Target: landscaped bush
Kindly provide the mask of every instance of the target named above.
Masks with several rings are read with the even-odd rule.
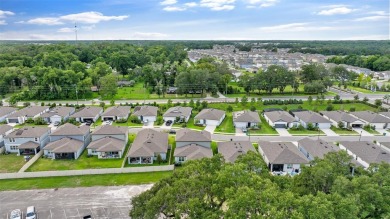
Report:
[[[334,109],[333,105],[329,104],[326,108],[326,111],[332,111]]]
[[[160,117],[157,117],[156,124],[158,125],[162,125],[164,121],[162,117],[158,116]]]
[[[137,116],[133,115],[131,116],[130,117],[130,121],[133,123],[137,124],[141,124],[142,122]]]
[[[356,110],[356,108],[354,107],[352,107],[348,110],[351,112],[355,112]]]
[[[116,119],[116,123],[126,123],[127,121],[128,120],[122,118],[117,120]]]
[[[28,118],[25,122],[30,124],[34,123],[34,120],[32,118]]]
[[[41,118],[39,117],[35,119],[34,122],[35,125],[43,125],[47,123]]]

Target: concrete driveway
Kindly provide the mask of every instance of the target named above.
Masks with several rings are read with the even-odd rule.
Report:
[[[385,134],[386,136],[390,136],[390,131],[383,129],[379,129],[375,130],[382,134]]]
[[[143,128],[154,128],[154,122],[146,122],[145,124],[144,122]]]
[[[334,131],[329,128],[321,128],[321,132],[322,131],[328,136],[340,136],[334,132]]]
[[[361,133],[361,136],[374,136],[374,135],[368,132],[361,128],[353,128],[354,132],[355,131],[360,135]]]
[[[172,125],[167,126],[165,121],[160,127],[162,129],[172,129],[173,123],[170,124]]]
[[[283,128],[275,128],[275,129],[278,133],[280,136],[292,136],[288,131],[287,129]]]
[[[236,132],[235,136],[246,136],[246,133],[243,132],[241,128],[235,128],[235,134]]]
[[[80,219],[87,215],[91,215],[93,219],[100,218],[108,218],[129,219],[130,201],[131,198],[150,188],[153,185],[139,185],[137,186],[121,186],[73,188],[61,188],[57,190],[53,189],[32,190],[14,191],[8,191],[0,192],[0,218],[7,218],[13,209],[21,209],[25,213],[27,207],[32,205],[36,207],[38,218],[43,219]]]
[[[216,125],[207,125],[204,130],[210,132],[211,134],[214,133],[215,129],[216,129]]]

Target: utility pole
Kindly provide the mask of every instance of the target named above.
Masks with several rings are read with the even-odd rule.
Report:
[[[77,105],[79,105],[78,100],[78,94],[77,85],[75,85],[76,97],[77,101]]]
[[[74,28],[75,32],[75,41],[77,44],[78,39],[77,32],[77,25],[75,21],[75,27],[74,25],[75,30]]]
[[[359,143],[360,142],[362,134],[362,130],[360,133],[359,139]]]

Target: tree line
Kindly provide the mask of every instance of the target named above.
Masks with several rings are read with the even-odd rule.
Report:
[[[328,59],[327,58],[327,63],[344,64],[365,68],[375,71],[386,71],[390,70],[390,55],[372,55],[368,56],[354,55],[349,55],[345,56],[334,56]]]

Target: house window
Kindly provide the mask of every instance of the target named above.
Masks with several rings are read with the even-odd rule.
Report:
[[[11,147],[10,145],[10,150],[18,150],[18,146],[12,145]]]
[[[179,157],[179,162],[184,162],[185,161],[185,157]]]
[[[15,139],[14,138],[10,138],[9,141],[11,142],[15,142]]]
[[[38,138],[35,138],[35,141],[38,142]]]
[[[292,169],[293,167],[293,165],[291,164],[287,164],[287,169]]]
[[[96,149],[94,149],[90,152],[94,154],[95,152],[96,154]]]

